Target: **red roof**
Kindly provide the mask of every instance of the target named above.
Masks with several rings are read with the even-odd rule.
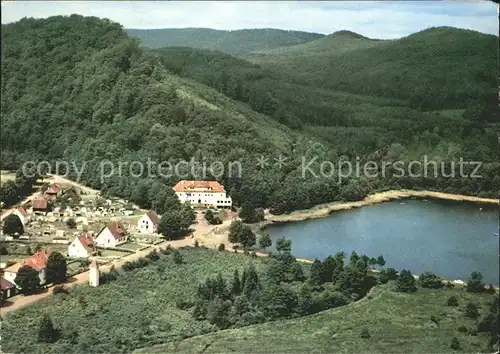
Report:
[[[56,184],[51,185],[47,190],[46,193],[49,194],[55,194],[59,193],[60,189],[61,190],[59,186]]]
[[[13,284],[9,281],[2,277],[1,279],[0,277],[0,290],[7,290],[12,288],[16,285]]]
[[[113,221],[115,222],[111,222],[106,226],[109,230],[115,239],[119,239],[125,236],[126,235],[126,231],[125,228],[121,222]]]
[[[92,237],[89,233],[85,233],[81,235],[78,238],[80,242],[84,247],[87,251],[88,251],[94,248],[94,241]]]
[[[23,217],[27,217],[28,215],[27,211],[21,206],[20,206],[16,208],[17,212],[18,210],[19,212]]]
[[[177,183],[174,187],[174,192],[190,192],[192,191],[210,193],[225,193],[223,186],[219,182],[215,181],[188,181],[184,180]]]
[[[40,196],[33,200],[32,206],[33,204],[33,209],[43,209],[41,210],[47,209],[48,205],[48,201],[46,197],[42,196]]]
[[[27,265],[39,271],[45,269],[48,258],[52,252],[50,249],[44,249],[38,251],[31,256],[27,259],[25,261],[23,265]]]
[[[158,225],[158,217],[157,213],[153,211],[150,211],[146,214],[154,225]]]

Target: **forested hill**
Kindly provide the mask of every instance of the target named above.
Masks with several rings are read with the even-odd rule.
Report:
[[[181,177],[161,179],[146,177],[132,177],[126,167],[121,174],[100,182],[99,163],[104,160],[127,163],[134,161],[146,163],[148,158],[156,162],[169,161],[173,164],[195,158],[197,162],[219,160],[226,166],[222,181],[237,201],[244,199],[257,205],[266,205],[281,183],[295,185],[288,178],[298,178],[294,167],[282,172],[274,168],[259,174],[256,170],[256,157],[262,155],[272,157],[281,154],[289,157],[307,155],[314,143],[314,139],[295,132],[201,84],[180,78],[168,72],[154,54],[142,52],[136,40],[129,37],[120,25],[109,21],[73,15],[69,17],[53,17],[46,19],[24,19],[19,22],[2,26],[2,82],[1,93],[2,125],[1,133],[3,169],[19,168],[24,161],[34,159],[75,161],[80,167],[87,162],[83,177],[84,182],[111,194],[128,198],[146,207],[150,207],[164,185],[173,185]],[[239,161],[244,165],[242,177],[227,178],[228,162]],[[331,194],[324,194],[322,198],[336,198]],[[318,191],[325,188],[317,185]]]
[[[337,33],[309,43],[255,54],[248,54],[245,58],[279,74],[282,79],[297,84],[305,84],[326,89],[341,90],[359,94],[397,98],[411,101],[413,107],[428,109],[451,108],[464,108],[469,101],[496,101],[498,65],[498,37],[474,31],[447,27],[437,27],[428,29],[397,40],[377,41],[343,32]]]
[[[205,28],[171,28],[169,29],[150,29],[146,30],[138,29],[126,29],[129,35],[140,39],[143,46],[154,49],[158,48],[174,46],[187,46],[195,48],[217,50],[234,54],[271,49],[304,43],[323,37],[322,34],[274,29],[248,29],[228,31],[224,30],[217,30]]]

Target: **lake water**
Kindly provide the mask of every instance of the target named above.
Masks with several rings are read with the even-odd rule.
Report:
[[[324,218],[271,226],[267,229],[274,243],[278,237],[285,237],[292,240],[292,252],[296,257],[312,259],[317,258],[322,260],[330,254],[343,251],[349,255],[353,250],[371,257],[383,255],[386,261],[386,267],[392,267],[397,270],[408,269],[418,276],[424,271],[430,271],[439,275],[445,279],[461,279],[466,281],[473,270],[481,271],[486,283],[499,284],[499,249],[498,224],[499,212],[497,206],[482,206],[474,204],[443,201],[432,201],[406,200],[383,203],[352,210],[335,212]]]

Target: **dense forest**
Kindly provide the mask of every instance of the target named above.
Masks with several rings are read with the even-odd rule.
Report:
[[[169,48],[156,51],[141,49],[138,40],[131,38],[119,24],[95,18],[72,15],[37,20],[28,19],[2,26],[1,168],[16,170],[27,160],[70,161],[81,169],[69,171],[75,179],[81,171],[81,181],[108,194],[126,198],[144,207],[157,209],[164,191],[180,179],[201,178],[197,168],[182,176],[162,177],[136,175],[137,169],[123,168],[121,173],[102,180],[100,165],[103,160],[130,165],[134,161],[169,161],[174,164],[180,161],[221,161],[225,167],[234,161],[241,161],[242,174],[230,176],[227,171],[217,179],[223,183],[237,205],[247,204],[253,207],[270,207],[272,212],[280,213],[338,200],[358,200],[375,191],[397,188],[419,188],[492,197],[500,188],[500,168],[497,159],[497,122],[489,104],[479,95],[475,104],[465,107],[461,103],[445,111],[446,103],[432,111],[423,110],[398,93],[395,97],[380,98],[372,92],[336,91],[311,83],[292,82],[283,78],[282,73],[263,63],[257,65],[219,52],[186,48]],[[376,162],[421,159],[424,154],[458,171],[458,166],[451,167],[449,163],[461,157],[469,161],[483,161],[480,178],[426,178],[386,176],[374,178],[352,176],[339,180],[329,175],[303,178],[301,162],[316,159],[309,167],[319,173],[322,161]],[[461,30],[457,32],[456,42],[469,47],[473,59],[478,62],[483,56],[477,46],[461,39]],[[429,49],[442,48],[440,30],[430,30]],[[486,86],[491,78],[478,75],[462,88]],[[262,170],[256,164],[259,156],[270,157],[270,166]],[[281,156],[287,159],[284,168],[273,166],[273,159]],[[436,57],[435,65],[452,60],[457,53],[449,50],[450,58]],[[336,36],[353,40],[368,40],[350,33],[341,33]],[[427,73],[426,62],[408,68],[420,72]],[[443,86],[439,89],[454,98],[453,87]],[[488,53],[483,66],[485,74],[489,72]],[[461,71],[475,70],[465,63]],[[422,89],[417,82],[412,82],[418,91]],[[391,96],[381,91],[379,96]],[[473,165],[465,169],[471,173]]]
[[[217,30],[205,28],[170,28],[168,29],[126,29],[127,33],[131,36],[139,38],[144,46],[152,49],[173,46],[187,46],[197,48],[216,50],[234,54],[239,54],[253,51],[266,50],[309,42],[325,36],[321,34],[287,30],[269,29],[248,29],[228,31],[224,30]]]

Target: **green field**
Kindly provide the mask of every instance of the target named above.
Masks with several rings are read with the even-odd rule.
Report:
[[[137,353],[158,353],[175,352],[192,353],[196,352],[215,353],[239,352],[244,353],[264,352],[269,353],[327,353],[331,352],[358,353],[364,352],[405,353],[435,353],[454,352],[450,348],[451,338],[457,336],[464,352],[484,351],[489,337],[485,334],[472,335],[459,332],[458,327],[476,328],[476,322],[464,315],[464,306],[470,301],[481,303],[482,312],[486,312],[493,295],[472,295],[461,289],[433,290],[420,289],[414,294],[397,293],[390,290],[390,284],[374,288],[368,297],[343,307],[329,310],[313,315],[296,319],[261,324],[238,329],[227,330],[191,338],[167,346],[138,350]],[[459,307],[446,306],[446,300],[452,295],[458,296]],[[363,328],[367,328],[372,337],[365,339],[359,337]],[[432,315],[439,319],[437,324],[431,320]]]

